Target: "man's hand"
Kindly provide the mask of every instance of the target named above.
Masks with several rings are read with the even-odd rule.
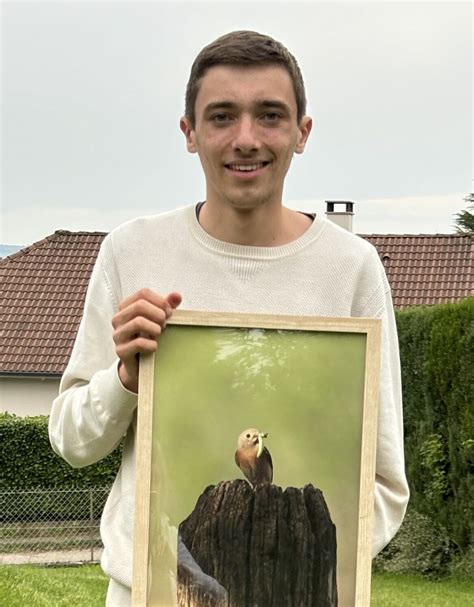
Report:
[[[125,388],[133,392],[138,393],[138,353],[155,352],[157,345],[156,340],[166,326],[166,322],[174,310],[181,302],[182,298],[179,293],[173,292],[164,297],[148,289],[142,289],[126,298],[120,303],[119,310],[112,320],[112,324],[114,329],[113,338],[116,345],[116,352],[120,360],[118,371],[120,379]]]

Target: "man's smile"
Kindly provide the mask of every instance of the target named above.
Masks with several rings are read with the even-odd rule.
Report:
[[[266,167],[271,163],[268,161],[260,161],[262,162],[245,163],[241,162],[229,163],[224,165],[226,169],[236,176],[240,177],[252,177],[261,172]]]

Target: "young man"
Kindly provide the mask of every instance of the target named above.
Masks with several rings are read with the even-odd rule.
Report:
[[[138,377],[137,354],[155,350],[167,320],[177,306],[200,310],[305,315],[374,317],[382,319],[382,367],[376,473],[374,555],[391,539],[402,521],[408,497],[404,468],[400,382],[397,336],[388,281],[373,246],[320,217],[312,217],[283,207],[283,184],[294,153],[303,153],[313,123],[306,113],[305,92],[301,73],[294,57],[277,41],[254,32],[232,32],[204,48],[194,62],[187,88],[185,114],[180,123],[189,152],[198,154],[206,179],[206,202],[169,213],[136,219],[114,230],[104,240],[91,279],[76,343],[50,416],[50,436],[54,450],[74,466],[90,465],[107,455],[126,434],[122,464],[103,513],[101,531],[104,544],[102,566],[111,579],[107,601],[114,606],[130,603],[134,485],[134,448]]]

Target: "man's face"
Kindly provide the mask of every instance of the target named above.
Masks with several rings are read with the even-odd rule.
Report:
[[[302,153],[312,125],[310,117],[304,117],[298,125],[296,101],[291,79],[285,69],[279,66],[270,66],[246,68],[223,66],[215,66],[207,71],[202,79],[195,106],[196,122],[193,129],[186,118],[181,118],[181,128],[186,136],[188,152],[198,153],[206,177],[207,203],[215,205],[230,205],[239,210],[250,210],[266,204],[278,206],[282,203],[283,183],[294,153]]]

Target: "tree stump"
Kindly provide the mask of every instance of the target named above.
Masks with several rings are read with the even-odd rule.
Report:
[[[284,491],[276,485],[259,485],[254,489],[245,480],[224,481],[215,486],[210,486],[201,494],[191,515],[180,524],[179,531],[182,541],[199,567],[225,590],[224,595],[212,597],[202,584],[192,584],[192,577],[178,565],[178,604],[183,607],[199,606],[214,607],[304,607],[337,607],[336,562],[336,531],[321,491],[310,484],[301,489],[290,487]]]

